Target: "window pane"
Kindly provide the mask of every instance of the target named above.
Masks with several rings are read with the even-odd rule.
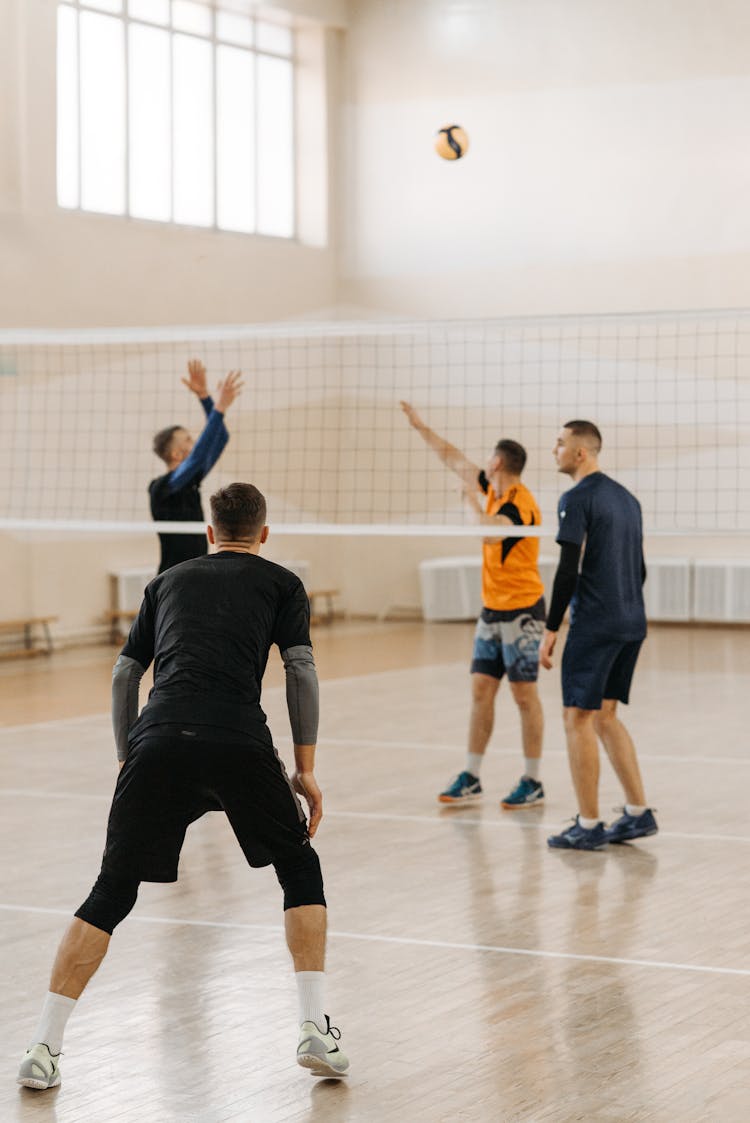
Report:
[[[125,125],[124,26],[121,20],[84,11],[80,15],[81,179],[81,205],[84,209],[119,214],[125,210]]]
[[[247,51],[223,46],[217,49],[217,140],[218,176],[217,223],[222,229],[246,232],[253,232],[255,225],[254,139],[254,56]]]
[[[245,16],[233,13],[217,12],[216,17],[216,33],[218,38],[243,46],[252,46],[254,29],[252,20]]]
[[[144,20],[166,26],[169,22],[169,0],[129,0],[128,9],[131,18]]]
[[[258,75],[258,211],[257,230],[261,233],[289,237],[294,234],[294,171],[293,148],[293,75],[291,62],[260,55],[257,59]]]
[[[78,63],[77,40],[77,13],[72,9],[60,7],[58,13],[57,70],[57,200],[61,207],[76,208],[79,204],[78,157],[79,148],[78,121]]]
[[[292,32],[289,28],[276,24],[259,21],[256,26],[256,36],[258,49],[288,56],[292,54],[293,44],[293,37]]]
[[[170,71],[170,53],[169,32],[138,24],[131,24],[129,31],[129,212],[136,217],[165,221],[171,218]]]
[[[210,42],[176,34],[173,39],[173,65],[174,221],[196,225],[212,225],[214,220],[213,162],[213,102],[212,49]]]
[[[81,0],[82,4],[87,7],[97,9],[101,11],[112,13],[118,13],[122,12],[123,5],[122,0]]]
[[[211,35],[211,10],[206,5],[188,0],[173,0],[172,9],[172,17],[173,25],[176,29],[206,35]]]

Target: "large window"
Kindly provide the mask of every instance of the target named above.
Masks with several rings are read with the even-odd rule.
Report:
[[[289,28],[191,0],[59,0],[57,68],[57,196],[60,207],[234,231],[289,237],[294,236],[294,99],[293,34]]]

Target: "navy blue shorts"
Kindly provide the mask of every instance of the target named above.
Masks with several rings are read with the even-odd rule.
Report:
[[[627,704],[634,671],[643,640],[625,641],[615,638],[577,634],[574,626],[568,634],[562,658],[562,684],[563,706],[588,710],[600,710],[603,700],[614,700]]]

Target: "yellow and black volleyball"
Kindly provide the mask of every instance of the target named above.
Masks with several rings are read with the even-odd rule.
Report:
[[[468,136],[461,126],[453,124],[443,127],[438,131],[435,142],[435,148],[439,156],[447,160],[457,160],[465,155],[469,145]]]

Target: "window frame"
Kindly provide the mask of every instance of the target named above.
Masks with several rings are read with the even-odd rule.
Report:
[[[55,160],[56,176],[55,196],[57,209],[64,212],[194,231],[203,231],[235,236],[277,239],[287,242],[299,240],[297,185],[297,42],[293,25],[283,24],[291,36],[291,50],[287,53],[257,47],[257,24],[274,22],[247,15],[253,26],[253,46],[241,44],[218,35],[216,13],[237,14],[234,10],[218,4],[203,4],[210,18],[210,34],[203,34],[173,26],[173,0],[168,0],[169,18],[167,24],[139,16],[131,16],[129,0],[122,0],[122,9],[119,13],[96,7],[84,0],[56,0],[56,14],[62,9],[76,12],[76,24],[77,192],[77,206],[61,205],[58,194],[59,160],[57,131]],[[169,111],[170,161],[169,188],[170,215],[174,215],[175,192],[174,181],[174,89],[173,84],[175,35],[185,36],[210,44],[212,65],[212,89],[210,110],[212,125],[213,216],[211,223],[195,224],[176,220],[145,217],[131,214],[130,165],[130,29],[133,25],[161,30],[169,35]],[[89,210],[81,206],[82,182],[80,15],[83,11],[121,21],[123,29],[125,151],[123,165],[125,207],[122,213]],[[253,231],[243,231],[220,226],[218,222],[218,201],[219,197],[217,64],[219,46],[245,52],[253,58],[254,124],[253,146],[255,190]],[[289,62],[291,74],[291,113],[290,130],[292,150],[291,179],[292,214],[290,234],[268,233],[258,230],[258,182],[259,90],[257,61],[261,56]],[[56,123],[59,109],[56,93]]]

